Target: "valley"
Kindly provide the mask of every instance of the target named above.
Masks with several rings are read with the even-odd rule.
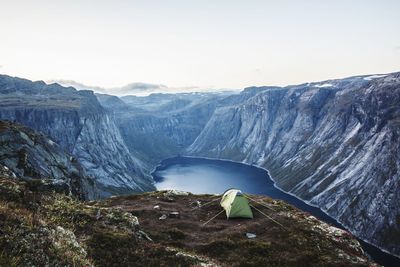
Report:
[[[225,92],[150,95],[146,97],[127,96],[122,98],[68,88],[4,76],[0,77],[0,118],[18,122],[42,132],[50,137],[69,153],[75,156],[87,173],[96,180],[101,198],[117,194],[151,191],[155,189],[150,173],[161,160],[178,155],[198,156],[232,160],[267,168],[277,186],[311,204],[317,206],[337,220],[358,237],[400,256],[400,210],[397,204],[400,200],[399,177],[398,173],[400,150],[399,144],[400,124],[400,72],[375,77],[367,75],[282,87],[249,87],[239,93]]]

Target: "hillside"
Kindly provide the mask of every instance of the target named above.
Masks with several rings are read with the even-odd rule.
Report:
[[[143,164],[130,153],[115,124],[113,118],[100,104],[92,91],[79,91],[71,87],[63,87],[57,84],[47,84],[40,81],[34,82],[24,79],[4,75],[0,75],[0,119],[14,121],[32,128],[50,137],[67,152],[73,155],[82,165],[87,173],[96,179],[99,192],[102,197],[129,192],[141,192],[154,189],[151,183],[151,178],[143,170]]]
[[[53,141],[44,135],[22,125],[5,121],[0,121],[0,163],[13,173],[13,178],[35,183],[42,188],[51,191],[62,192],[69,195],[73,195],[81,199],[93,199],[98,198],[98,192],[96,184],[93,178],[87,175],[85,171],[78,161],[72,156],[68,154],[58,145]]]
[[[3,166],[0,166],[0,250],[0,266],[7,266],[247,266],[378,266],[365,258],[358,242],[348,233],[330,226],[282,202],[263,197],[257,197],[275,211],[264,210],[283,225],[285,229],[257,214],[254,220],[226,220],[222,215],[203,227],[201,224],[220,209],[214,205],[210,205],[194,210],[193,202],[206,203],[216,197],[209,195],[195,195],[172,192],[157,192],[125,197],[115,197],[99,202],[83,202],[63,194],[44,191],[30,182],[22,182],[12,178],[13,174]],[[180,217],[159,219],[162,214],[168,214],[172,211],[180,211]],[[257,233],[256,239],[247,239],[246,232]],[[160,209],[154,209],[154,205],[159,205]]]
[[[258,90],[257,94],[238,104],[221,107],[216,110],[196,140],[188,149],[189,154],[194,155],[237,160],[267,168],[279,187],[324,210],[331,216],[337,219],[357,236],[400,256],[400,205],[399,171],[400,159],[400,105],[400,72],[387,75],[375,76],[361,76],[273,89],[269,88],[255,88],[250,90]]]

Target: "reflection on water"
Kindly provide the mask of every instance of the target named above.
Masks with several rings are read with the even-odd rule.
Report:
[[[217,162],[198,162],[196,161],[191,163],[183,162],[176,163],[163,170],[159,170],[154,173],[156,177],[156,185],[158,189],[178,189],[188,191],[195,193],[223,193],[226,189],[234,187],[239,188],[248,193],[263,194],[266,190],[272,184],[265,171],[240,164],[221,164]]]
[[[310,213],[316,217],[337,227],[342,228],[344,227],[327,215],[318,208],[311,206],[300,200],[274,187],[271,179],[266,171],[260,168],[230,161],[204,159],[199,158],[176,157],[162,161],[152,174],[155,181],[157,189],[161,190],[166,189],[176,189],[191,192],[197,194],[204,193],[215,194],[220,194],[230,188],[237,188],[246,193],[265,195],[275,199],[281,199],[293,205],[302,210]],[[373,258],[377,262],[385,266],[400,266],[400,259],[383,252],[375,247],[360,240],[364,248]]]

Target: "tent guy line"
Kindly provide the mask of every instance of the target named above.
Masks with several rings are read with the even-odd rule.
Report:
[[[224,192],[221,198],[220,205],[223,209],[223,210],[219,212],[210,219],[203,224],[202,226],[206,225],[217,217],[225,211],[227,219],[232,218],[245,218],[254,219],[253,214],[251,208],[253,208],[259,212],[264,216],[286,230],[286,229],[282,224],[278,222],[270,216],[269,216],[259,209],[253,205],[249,204],[249,200],[254,202],[275,212],[275,210],[257,201],[242,193],[241,190],[235,189],[229,189]],[[217,198],[198,207],[203,207],[212,203],[218,200],[220,198]]]

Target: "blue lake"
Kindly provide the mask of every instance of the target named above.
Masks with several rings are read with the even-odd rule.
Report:
[[[157,167],[152,174],[158,190],[171,189],[176,189],[191,192],[197,194],[203,193],[214,194],[220,194],[230,188],[237,188],[246,193],[265,195],[275,199],[283,200],[304,211],[308,212],[318,218],[339,228],[345,229],[343,226],[327,215],[320,209],[309,205],[295,197],[280,190],[274,187],[274,183],[270,178],[267,171],[257,167],[235,162],[220,160],[185,157],[177,157],[164,160]],[[378,263],[385,266],[400,266],[400,259],[382,251],[379,249],[361,240],[359,240],[362,245],[364,250]]]

